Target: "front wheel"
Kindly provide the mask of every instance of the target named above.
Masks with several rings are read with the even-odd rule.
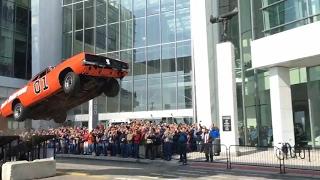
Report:
[[[63,84],[63,88],[64,92],[68,95],[72,95],[76,94],[80,87],[80,77],[76,74],[73,72],[69,72],[69,74],[68,72],[64,78]]]
[[[16,105],[15,103],[13,115],[15,121],[21,122],[25,120],[26,118],[27,113],[25,108],[21,103],[17,103]]]
[[[104,94],[108,97],[114,97],[118,95],[120,90],[120,86],[118,81],[116,79],[112,78],[104,85],[103,90]]]

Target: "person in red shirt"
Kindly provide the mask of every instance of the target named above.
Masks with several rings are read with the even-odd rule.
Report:
[[[133,134],[133,154],[134,158],[139,158],[139,146],[142,138],[141,133],[139,130],[135,130]]]

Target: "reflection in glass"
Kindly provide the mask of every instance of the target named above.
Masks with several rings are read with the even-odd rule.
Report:
[[[63,32],[67,32],[72,31],[72,5],[67,6],[63,7]]]
[[[120,11],[121,21],[132,19],[132,0],[121,0],[121,7]]]
[[[111,23],[119,22],[119,0],[109,0],[108,7],[108,21],[109,25]]]
[[[147,39],[148,45],[160,44],[160,34],[159,19],[159,15],[154,15],[156,16],[151,16],[147,17]]]
[[[177,84],[176,79],[177,81],[176,76],[171,76],[173,77],[163,77],[162,80],[162,85],[163,89],[162,93],[163,99],[163,108],[164,110],[171,109],[175,109],[177,108],[176,95]]]
[[[97,96],[98,108],[98,113],[106,113],[107,111],[106,112],[107,107],[106,96],[102,94],[102,96],[101,94],[98,98]]]
[[[94,29],[86,29],[85,32],[85,52],[94,53]]]
[[[115,97],[107,97],[107,112],[111,113],[114,112],[119,112],[119,101],[120,99],[119,94]]]
[[[161,0],[161,11],[164,12],[169,11],[173,11],[174,9],[175,0]]]
[[[147,50],[147,67],[148,77],[160,77],[160,46],[154,46],[152,47],[148,47]]]
[[[128,63],[129,65],[129,71],[128,76],[124,77],[123,81],[124,80],[131,79],[133,78],[129,76],[132,76],[132,50],[128,50],[126,51],[121,51],[120,54],[120,60],[121,60]]]
[[[147,15],[158,14],[159,12],[159,4],[160,6],[159,2],[160,4],[159,0],[147,0]]]
[[[94,23],[94,13],[93,0],[88,0],[86,1],[85,2],[85,28],[93,27]]]
[[[133,52],[133,74],[135,78],[135,79],[140,78],[145,78],[146,70],[146,65],[145,52],[145,48],[142,48],[138,49],[134,49]]]
[[[176,37],[177,41],[182,40],[190,39],[191,38],[190,23],[190,11],[191,10],[187,9],[176,10]]]
[[[161,88],[161,82],[160,78],[149,78],[148,81],[148,109],[149,111],[158,110],[162,110],[162,105]]]
[[[190,0],[176,0],[176,9],[189,8],[190,8]]]
[[[106,8],[107,0],[96,0],[96,26],[102,25],[106,24]]]
[[[73,44],[74,42],[73,49],[74,47],[73,53],[74,55],[79,53],[83,51],[83,31],[79,31],[75,32],[74,40]]]
[[[186,41],[184,42],[178,42],[177,45],[177,67],[178,75],[189,74],[190,74],[192,70],[191,57],[191,43],[190,41]]]
[[[170,13],[165,13],[161,15],[161,31],[162,43],[166,43],[175,41],[175,26],[174,13],[172,12],[168,12]]]
[[[121,22],[120,31],[120,49],[127,49],[132,48],[132,20],[128,20],[130,21]]]
[[[145,46],[145,42],[146,38],[145,33],[145,18],[141,18],[137,19],[134,19],[133,24],[133,29],[134,27],[133,34],[134,47],[138,47]]]
[[[72,47],[72,33],[64,33],[63,36],[63,42],[62,46],[64,47],[62,47],[63,53],[63,58],[65,59],[71,57]]]
[[[143,17],[145,16],[146,4],[146,0],[133,0],[133,13],[134,17],[133,18]]]
[[[1,26],[4,27],[11,29],[15,28],[14,27],[14,22],[15,12],[14,3],[9,1],[2,1],[2,13],[1,22],[2,20]]]
[[[147,108],[147,98],[146,79],[140,79],[138,80],[134,80],[134,90],[133,97],[135,100],[134,105],[133,103],[134,111],[145,111]]]
[[[97,27],[96,30],[96,52],[97,54],[101,53],[105,53],[106,51],[106,44],[107,40],[106,33],[106,26],[100,26],[102,27]]]
[[[123,112],[131,112],[132,110],[132,101],[133,93],[132,87],[133,89],[132,82],[133,81],[124,81],[124,79],[121,83],[120,100],[120,111]]]
[[[177,100],[178,98],[178,109],[183,109],[192,108],[192,88],[191,77],[189,76],[178,76],[178,95]]]
[[[27,40],[27,36],[23,34],[17,33],[15,33],[15,40],[14,59],[14,65],[15,63],[14,70],[14,77],[20,78],[22,79],[26,77],[26,66]]]
[[[115,51],[119,50],[119,24],[117,23],[113,24],[108,25],[108,51]]]
[[[74,5],[74,10],[75,12],[73,17],[74,21],[74,29],[76,30],[83,29],[83,3],[79,3]]]
[[[171,44],[162,45],[162,56],[161,54],[162,60],[161,59],[162,66],[162,76],[168,76],[175,75],[176,70],[175,53],[175,43]]]

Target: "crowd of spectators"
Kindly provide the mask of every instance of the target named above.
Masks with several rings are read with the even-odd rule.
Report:
[[[194,124],[190,125],[184,124],[158,124],[147,121],[134,120],[129,123],[113,124],[107,127],[99,125],[90,132],[86,127],[63,127],[45,130],[37,130],[21,133],[22,138],[27,138],[33,135],[54,135],[57,137],[55,141],[51,141],[49,145],[56,148],[56,153],[73,154],[115,156],[120,156],[124,158],[132,157],[133,158],[140,158],[141,154],[148,159],[162,158],[165,160],[170,161],[173,154],[180,154],[180,161],[185,164],[187,160],[186,155],[187,152],[197,151],[204,152],[206,156],[206,161],[213,161],[213,157],[214,153],[212,147],[212,143],[214,143],[215,139],[219,139],[219,129],[213,126],[213,127],[209,129],[203,126]],[[145,152],[138,152],[142,150]]]

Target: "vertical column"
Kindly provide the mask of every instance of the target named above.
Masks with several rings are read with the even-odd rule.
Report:
[[[290,84],[289,69],[284,67],[273,67],[269,69],[270,77],[270,91],[271,105],[272,119],[273,135],[274,145],[277,146],[281,143],[286,142],[292,145],[295,143],[294,132],[293,118],[292,103]]]
[[[98,124],[98,98],[95,98],[89,101],[89,116],[88,125],[89,131],[93,130]]]
[[[193,82],[195,83],[194,88],[195,101],[194,105],[197,122],[202,124],[209,128],[215,120],[215,111],[216,107],[215,102],[215,98],[216,92],[214,88],[215,68],[215,64],[214,49],[215,49],[214,42],[218,39],[215,39],[214,32],[217,33],[219,32],[213,30],[216,25],[210,24],[209,19],[210,15],[214,13],[213,12],[214,2],[210,0],[190,0],[191,33],[192,41],[192,50],[193,72],[194,73]]]
[[[223,43],[217,44],[217,62],[218,86],[219,108],[220,131],[221,139],[221,143],[227,145],[228,148],[231,145],[238,145],[239,140],[238,131],[238,122],[236,89],[235,72],[235,64],[234,47],[231,42],[227,42]]]

